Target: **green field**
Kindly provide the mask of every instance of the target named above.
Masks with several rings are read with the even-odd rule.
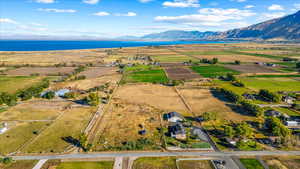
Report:
[[[114,164],[114,162],[110,161],[104,161],[102,162],[63,162],[59,164],[56,168],[57,169],[112,169]]]
[[[261,89],[265,89],[269,90],[273,92],[284,91],[300,91],[300,81],[289,78],[256,78],[248,77],[246,78],[241,78],[240,80],[244,83],[246,87],[257,91]]]
[[[285,75],[262,75],[248,76],[250,77],[265,78],[287,78],[300,77],[300,74],[289,74]]]
[[[239,74],[239,72],[234,70],[229,69],[221,66],[213,65],[209,65],[211,66],[192,66],[191,69],[196,72],[200,74],[201,76],[209,78],[214,78],[216,77],[225,75],[229,73],[235,74]]]
[[[164,70],[159,67],[154,67],[139,65],[140,66],[136,66],[128,68],[125,69],[125,74],[122,80],[123,83],[132,83],[139,82],[156,83],[165,83],[169,80],[168,79],[164,71]]]
[[[9,164],[1,166],[1,165],[0,163],[0,168],[3,169],[32,169],[35,165],[38,162],[34,160],[27,160],[21,161],[23,160],[17,160],[19,161],[15,161]]]
[[[242,87],[238,87],[231,84],[233,83],[226,81],[218,80],[214,80],[213,82],[220,87],[221,87],[228,90],[233,91],[237,94],[242,95],[245,93],[249,92],[249,89]]]
[[[277,108],[273,108],[276,110],[282,113],[286,114],[290,116],[300,116],[300,113],[297,112],[289,109],[288,108],[278,107]]]
[[[246,169],[264,169],[264,168],[258,160],[254,159],[240,159],[241,163],[245,166]]]
[[[147,158],[139,158],[136,160],[135,160],[133,165],[133,169],[177,169],[176,164],[176,159],[171,157],[151,157]]]
[[[11,94],[13,94],[19,90],[29,87],[33,86],[32,85],[37,83],[41,81],[42,78],[41,77],[33,76],[0,76],[0,92],[7,92]]]

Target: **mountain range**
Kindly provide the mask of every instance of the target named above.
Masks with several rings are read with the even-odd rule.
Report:
[[[198,40],[221,39],[249,39],[247,40],[256,39],[261,39],[266,40],[270,39],[289,40],[300,40],[300,10],[297,13],[283,17],[266,21],[264,22],[239,29],[235,29],[223,32],[210,32],[188,31],[168,31],[160,33],[151,34],[141,37],[141,39],[152,39],[152,40],[156,39],[167,40],[165,39],[174,40]]]

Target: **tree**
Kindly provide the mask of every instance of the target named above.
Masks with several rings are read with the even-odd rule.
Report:
[[[278,102],[280,101],[280,97],[276,94],[264,89],[261,89],[259,92],[259,96],[263,98],[268,101],[273,102]]]
[[[228,125],[224,126],[224,134],[230,138],[234,138],[232,137],[234,136],[235,132],[233,128],[234,127],[232,127]]]
[[[87,103],[88,104],[92,106],[96,106],[99,105],[100,101],[100,99],[97,92],[93,93],[90,93],[85,99],[85,100]]]
[[[4,164],[8,164],[12,162],[14,160],[10,157],[3,157],[5,158],[0,158],[0,162]]]
[[[242,64],[241,63],[239,60],[235,60],[235,64],[238,65]]]
[[[254,115],[255,116],[259,117],[263,115],[263,113],[262,109],[258,106],[246,100],[242,100],[240,103],[242,108],[247,112]]]
[[[237,80],[235,76],[231,73],[229,73],[225,76],[228,76],[225,78],[229,81],[236,81]]]
[[[268,121],[270,124],[269,123],[269,128],[274,136],[286,137],[291,135],[291,131],[285,126],[281,123],[280,119],[279,119],[275,117],[271,117]]]
[[[53,91],[49,91],[42,96],[42,97],[46,99],[50,99],[49,100],[54,98],[55,96],[55,92]]]
[[[297,62],[296,64],[296,68],[300,68],[300,62]]]
[[[218,58],[213,58],[211,62],[211,64],[217,64],[218,62]]]
[[[238,124],[237,128],[236,129],[236,134],[241,137],[244,138],[248,138],[252,137],[253,133],[253,131],[251,127],[245,122]]]
[[[203,115],[204,122],[205,121],[210,121],[218,119],[217,118],[217,113],[213,112],[205,112]]]

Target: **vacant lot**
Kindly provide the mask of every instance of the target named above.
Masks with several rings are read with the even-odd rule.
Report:
[[[230,69],[235,70],[239,72],[246,73],[274,73],[278,72],[270,68],[263,66],[251,64],[245,64],[241,65],[229,65],[223,66]]]
[[[173,87],[169,87],[160,85],[148,84],[137,84],[133,85],[127,85],[121,86],[118,90],[116,94],[116,98],[119,98],[129,103],[138,104],[146,104],[165,111],[176,111],[184,114],[189,115],[189,114],[185,106]]]
[[[0,135],[0,154],[4,154],[11,153],[17,150],[24,144],[31,140],[33,138],[37,136],[41,129],[48,125],[49,125],[49,123],[43,122],[33,122],[25,123],[27,122],[23,122],[21,123],[9,123],[9,130],[3,134]]]
[[[162,115],[160,111],[147,105],[127,103],[126,102],[115,98],[113,102],[105,114],[100,125],[95,142],[95,150],[136,150],[134,149],[142,150],[147,150],[160,149],[162,144],[161,140],[162,136],[158,129],[161,128],[160,116]],[[142,143],[138,141],[140,139],[147,139],[147,142]],[[147,132],[143,135],[138,133],[143,130]],[[132,145],[136,143],[136,146]]]
[[[36,84],[42,80],[42,77],[30,76],[15,76],[17,77],[9,76],[0,76],[0,92],[7,92],[11,94],[13,94],[19,90],[24,89],[30,87],[35,84]]]
[[[69,141],[74,139],[78,139],[80,134],[85,128],[94,111],[93,108],[76,107],[78,108],[73,108],[65,111],[63,116],[57,120],[47,129],[43,132],[41,134],[38,138],[22,151],[32,153],[47,152],[62,152],[68,147],[73,144]]]
[[[190,69],[181,67],[169,67],[165,68],[165,70],[169,78],[173,80],[189,80],[197,78],[198,78],[202,77],[200,76],[196,73],[191,71]]]
[[[151,158],[140,158],[134,161],[133,168],[134,169],[176,169],[176,159],[171,157],[163,157],[155,158],[157,157],[153,157]]]
[[[51,88],[57,90],[57,89],[68,88],[82,90],[87,90],[94,87],[103,85],[106,83],[115,84],[121,79],[121,75],[117,74],[116,75],[104,76],[93,79],[89,79],[81,80],[71,81],[56,83],[51,86]]]
[[[189,161],[183,160],[185,161],[180,161],[179,164],[179,169],[212,169],[214,168],[211,163],[210,161],[204,161],[206,160],[200,161]]]
[[[300,167],[300,157],[298,156],[280,156],[275,157],[265,157],[263,158],[264,160],[268,165],[271,169],[299,169]]]
[[[240,73],[239,72],[234,70],[223,67],[223,66],[212,65],[210,66],[193,66],[191,67],[193,71],[197,72],[198,73],[204,77],[215,78],[213,77],[223,76],[229,73],[236,74]]]
[[[75,67],[21,67],[23,68],[12,69],[14,70],[9,70],[5,72],[4,73],[8,75],[15,76],[29,76],[35,74],[44,75],[42,76],[55,75],[61,75],[70,74],[74,71]]]
[[[17,160],[19,161],[14,161],[13,163],[5,165],[1,165],[0,163],[0,168],[3,169],[32,169],[35,165],[37,162],[38,161],[31,160],[27,160],[21,161],[23,160]]]
[[[59,164],[56,168],[57,169],[112,169],[114,163],[109,161],[105,161],[101,162],[63,162]]]
[[[53,120],[71,103],[66,101],[58,101],[38,100],[34,100],[26,102],[17,105],[8,109],[7,111],[0,113],[0,121],[9,121],[36,120]]]
[[[267,89],[274,92],[281,91],[300,91],[300,81],[295,80],[290,78],[253,78],[250,77],[246,78],[241,78],[240,80],[244,83],[246,87],[254,90]]]
[[[89,67],[88,69],[83,72],[82,72],[78,75],[83,75],[87,77],[85,78],[95,78],[100,77],[105,75],[109,75],[117,73],[117,69],[113,67]]]

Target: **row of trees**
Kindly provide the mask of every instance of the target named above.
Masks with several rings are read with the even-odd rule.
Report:
[[[252,138],[253,134],[254,133],[252,128],[245,122],[239,124],[235,127],[231,127],[233,126],[227,125],[223,126],[224,133],[227,137],[231,138],[235,137],[239,137],[244,139],[247,138]]]
[[[49,80],[45,80],[36,85],[26,89],[22,90],[18,92],[17,93],[17,98],[18,96],[21,100],[25,101],[23,100],[28,100],[32,98],[33,97],[40,97],[41,94],[44,89],[49,87],[50,83]]]
[[[219,60],[217,59],[219,58],[214,58],[210,60],[205,58],[203,59],[202,60],[201,58],[200,63],[213,64],[217,64]]]
[[[280,102],[280,96],[274,93],[264,89],[261,89],[259,92],[259,96],[265,100],[271,102]]]

